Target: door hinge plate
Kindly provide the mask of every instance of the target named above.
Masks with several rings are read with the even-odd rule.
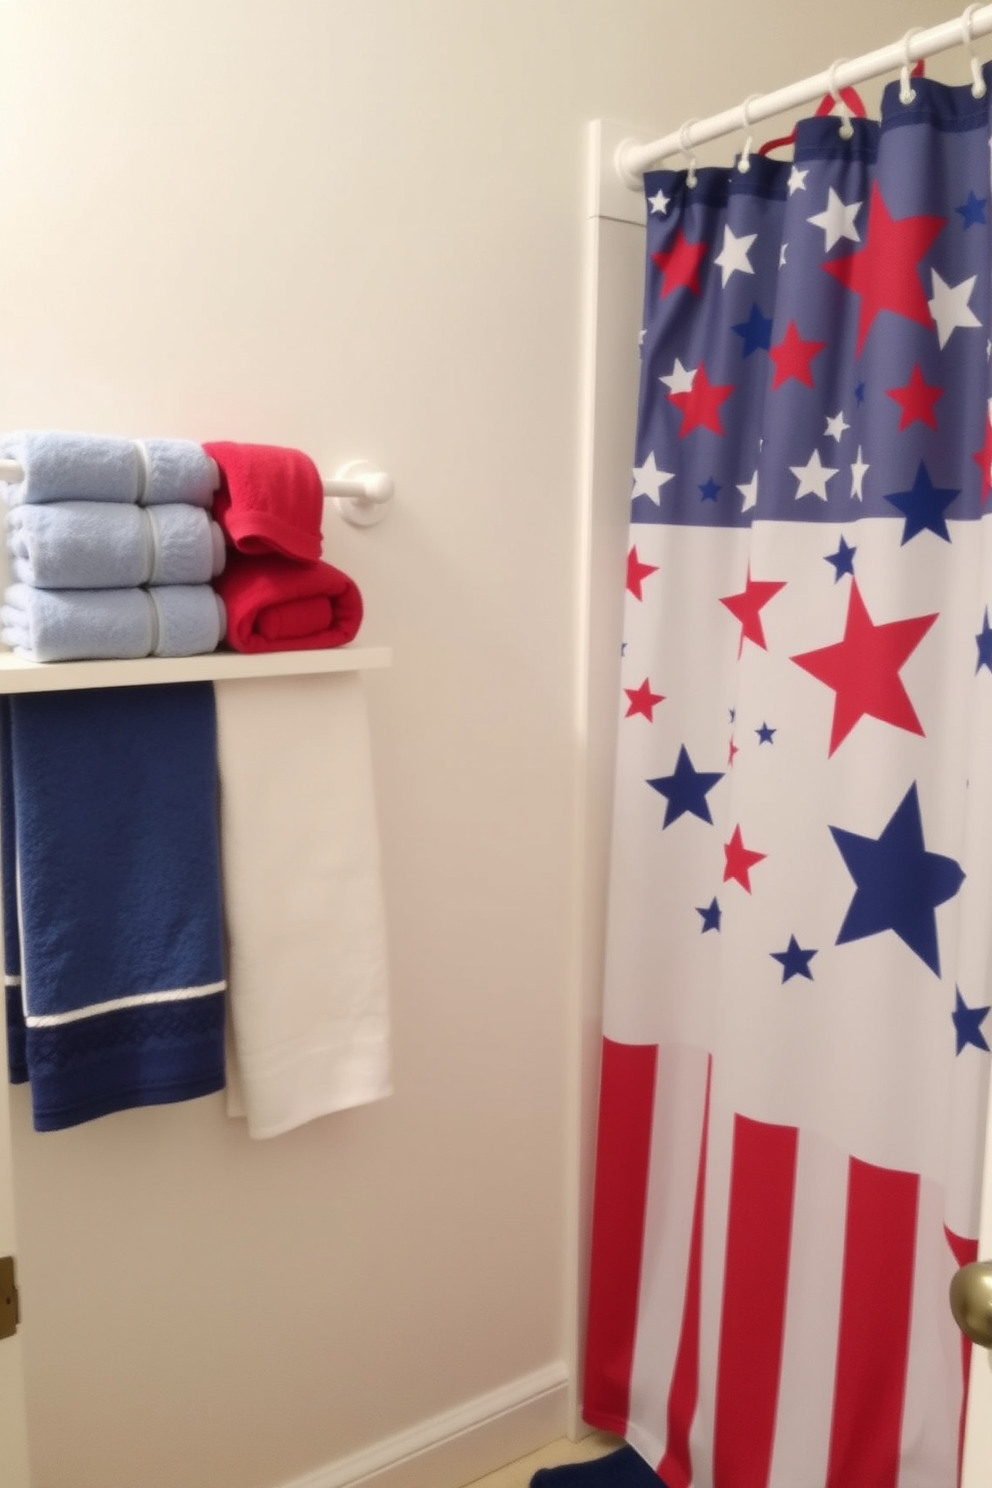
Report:
[[[20,1320],[18,1291],[15,1280],[14,1258],[10,1256],[0,1257],[0,1340],[12,1336],[16,1331]]]

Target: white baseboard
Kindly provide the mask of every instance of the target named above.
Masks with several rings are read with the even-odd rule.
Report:
[[[561,1360],[402,1432],[282,1485],[282,1488],[459,1488],[566,1434],[569,1372]]]

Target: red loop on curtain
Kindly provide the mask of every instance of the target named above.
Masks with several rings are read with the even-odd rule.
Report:
[[[866,106],[857,90],[852,87],[840,89],[839,96],[840,100],[846,104],[852,115],[863,118],[867,116]],[[827,93],[815,110],[815,116],[824,116],[831,113],[837,101],[832,94]]]

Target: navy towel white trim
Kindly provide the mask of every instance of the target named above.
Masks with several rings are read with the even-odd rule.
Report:
[[[4,938],[10,1078],[30,1081],[35,1129],[58,1129],[127,1107],[178,1101],[218,1091],[224,1086],[224,963],[217,802],[216,718],[212,685],[194,683],[15,696],[0,701],[0,811],[2,815]]]

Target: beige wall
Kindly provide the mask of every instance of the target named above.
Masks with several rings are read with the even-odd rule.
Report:
[[[368,602],[364,639],[395,646],[393,670],[368,678],[394,968],[395,1095],[388,1103],[334,1117],[269,1143],[250,1144],[216,1099],[114,1116],[64,1134],[32,1134],[24,1091],[14,1092],[12,1118],[30,1430],[37,1488],[271,1488],[540,1370],[568,1352],[575,1111],[568,1098],[574,996],[583,953],[575,856],[584,790],[577,657],[582,318],[584,123],[600,115],[664,130],[946,16],[918,0],[753,0],[82,0],[0,0],[0,424],[277,442],[305,447],[327,472],[354,455],[380,461],[397,479],[396,509],[381,528],[358,532],[330,517],[326,556],[358,577]],[[960,55],[935,70],[966,77]]]

